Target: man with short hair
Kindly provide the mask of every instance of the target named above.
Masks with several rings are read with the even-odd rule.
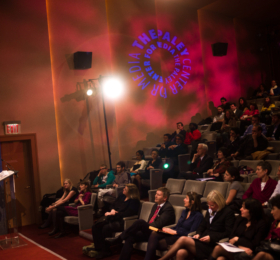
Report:
[[[239,110],[236,105],[236,103],[231,103],[230,107],[231,109],[238,119],[241,119],[239,118],[243,115],[243,111]]]
[[[237,152],[233,154],[230,155],[238,160],[247,159],[247,160],[251,160],[252,158],[251,154],[257,151],[262,151],[266,149],[268,145],[268,142],[266,138],[262,133],[262,127],[260,126],[254,126],[252,130],[252,134],[247,135],[244,139],[243,143],[240,146]]]
[[[185,140],[186,132],[184,129],[183,123],[182,122],[178,122],[177,124],[177,128],[176,131],[173,132],[171,136],[171,141],[174,142],[175,142],[175,136],[179,134],[181,134],[184,138]]]
[[[230,103],[226,101],[228,100],[224,97],[223,96],[220,100],[221,102],[221,106],[223,109],[223,111],[225,111],[229,109],[230,109]]]
[[[267,131],[266,126],[264,123],[260,123],[260,116],[258,115],[253,115],[251,120],[252,124],[248,126],[246,130],[241,138],[244,138],[246,135],[251,134],[252,134],[252,130],[254,126],[261,126],[262,130],[262,134],[265,135],[266,135]]]
[[[269,128],[267,132],[267,140],[270,141],[279,140],[280,136],[280,114],[279,112],[277,113],[273,113],[272,116],[272,124]]]
[[[174,163],[174,165],[178,165],[178,156],[181,154],[185,154],[187,153],[186,146],[183,142],[184,142],[184,138],[181,134],[177,134],[175,138],[175,144],[169,146],[167,150],[166,155],[167,157],[173,159]]]
[[[197,152],[193,157],[191,164],[188,171],[192,171],[192,173],[188,173],[182,172],[179,174],[178,179],[190,179],[194,180],[199,178],[203,178],[203,173],[210,169],[213,165],[213,158],[211,157],[207,154],[208,150],[208,146],[204,143],[200,143],[197,148]]]
[[[275,80],[272,80],[271,82],[271,86],[269,95],[274,96],[278,96],[280,93],[280,89],[279,89]]]
[[[115,176],[113,171],[108,171],[107,166],[104,164],[103,163],[100,167],[100,170],[96,178],[94,179],[93,184],[94,188],[106,188],[106,186],[112,184],[115,179]]]
[[[164,227],[175,223],[175,214],[173,206],[168,202],[170,192],[166,187],[158,188],[155,197],[155,203],[151,211],[147,222],[141,219],[136,221],[127,229],[121,233],[121,235],[115,238],[106,238],[105,240],[111,245],[117,244],[121,244],[124,239],[125,243],[122,249],[119,259],[122,260],[127,260],[131,258],[131,254],[133,249],[133,244],[135,243],[148,241],[150,236],[153,231],[149,227],[160,229]],[[110,255],[110,253],[107,254]]]
[[[220,122],[222,123],[224,119],[224,114],[222,106],[218,106],[217,109],[217,114],[213,119],[213,123]]]
[[[129,182],[128,175],[130,174],[126,171],[125,170],[125,163],[122,161],[121,161],[117,163],[116,168],[117,174],[113,182],[113,187],[116,188],[120,186],[123,186]],[[104,208],[103,198],[105,194],[106,194],[110,195],[114,197],[115,195],[115,189],[110,188],[108,189],[102,189],[98,191],[98,199],[99,215],[102,211],[103,206]]]

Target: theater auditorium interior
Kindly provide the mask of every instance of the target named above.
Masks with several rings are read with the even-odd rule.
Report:
[[[219,259],[268,259],[280,259],[280,31],[279,0],[79,0],[1,0],[0,5],[0,62],[1,66],[0,81],[0,124],[0,259],[121,259]]]

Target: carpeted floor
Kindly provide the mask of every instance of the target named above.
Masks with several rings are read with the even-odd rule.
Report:
[[[37,225],[32,225],[19,228],[19,232],[28,238],[59,255],[69,260],[84,259],[90,259],[90,258],[82,254],[82,247],[91,243],[91,242],[79,236],[77,230],[71,230],[67,236],[57,239],[50,237],[47,233],[52,230],[48,229],[38,229]],[[144,259],[145,253],[135,250],[130,260],[137,260]],[[114,255],[105,259],[112,260],[116,260],[119,258],[119,254],[121,249],[120,247],[112,247]],[[42,258],[35,257],[37,256],[32,254],[32,257],[28,257],[28,260],[39,259],[41,260]],[[13,260],[17,258],[15,258],[9,258]],[[19,259],[25,260],[23,257]],[[7,259],[1,257],[1,259]],[[16,250],[15,248],[11,250]]]
[[[0,249],[0,259],[21,260],[29,260],[33,259],[48,260],[64,260],[66,259],[55,255],[51,252],[47,251],[47,249],[43,248],[39,245],[34,244],[33,242],[28,239],[26,239],[20,235],[20,239],[27,244],[16,248],[11,248],[4,250]],[[5,237],[1,235],[0,240],[5,239]]]

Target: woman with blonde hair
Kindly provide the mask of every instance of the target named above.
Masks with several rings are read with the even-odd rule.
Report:
[[[49,215],[47,221],[42,225],[38,228],[42,229],[46,228],[50,226],[51,222],[55,223],[55,217],[56,215],[54,211],[56,211],[56,208],[59,206],[66,206],[70,204],[70,203],[74,203],[75,197],[75,195],[79,193],[76,187],[74,187],[71,180],[69,179],[65,179],[63,185],[63,190],[64,192],[62,197],[47,208],[46,209],[46,213],[50,214]]]
[[[218,241],[229,236],[233,225],[235,220],[234,213],[230,209],[226,207],[226,203],[225,199],[221,193],[213,189],[207,196],[208,210],[205,217],[200,225],[196,231],[196,235],[192,237],[180,237],[168,252],[160,259],[162,260],[169,259],[176,255],[176,260],[182,260],[186,258],[190,259],[194,258],[199,259],[207,259],[211,254]]]
[[[105,243],[105,238],[112,237],[113,233],[120,232],[124,230],[124,223],[123,218],[139,214],[140,202],[139,190],[135,184],[127,184],[123,190],[123,194],[119,195],[115,202],[111,205],[111,211],[105,213],[104,217],[98,220],[92,227],[92,232],[94,245],[95,249],[89,246],[84,248],[84,253],[92,257],[103,258],[111,255],[110,246]]]

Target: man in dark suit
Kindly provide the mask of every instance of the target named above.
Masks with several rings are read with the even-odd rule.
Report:
[[[238,109],[236,106],[236,103],[231,103],[230,107],[233,112],[237,118],[237,119],[241,119],[239,118],[243,115],[243,111]]]
[[[191,173],[181,173],[179,174],[178,179],[190,179],[194,180],[199,178],[203,178],[203,173],[210,169],[213,165],[213,158],[212,158],[207,154],[208,148],[209,147],[205,144],[204,143],[200,143],[197,148],[197,152],[193,157],[192,162],[188,170],[193,172]]]
[[[175,144],[175,143],[171,141],[171,135],[169,134],[164,134],[163,139],[164,142],[161,144],[157,145],[157,147],[160,147],[159,151],[159,155],[161,158],[165,158],[169,147],[170,146],[174,144]]]
[[[147,242],[152,232],[152,230],[148,227],[153,227],[161,229],[165,226],[170,225],[175,223],[175,214],[173,206],[168,202],[169,191],[166,187],[162,187],[157,190],[155,197],[155,204],[152,209],[147,222],[140,219],[133,223],[133,225],[124,231],[121,235],[116,238],[106,238],[106,242],[111,245],[116,244],[121,244],[124,239],[125,243],[122,249],[119,259],[122,260],[130,259],[133,248],[133,244],[139,242]]]
[[[267,132],[267,140],[270,141],[279,140],[280,136],[280,113],[278,112],[272,114],[272,124],[269,128]]]

